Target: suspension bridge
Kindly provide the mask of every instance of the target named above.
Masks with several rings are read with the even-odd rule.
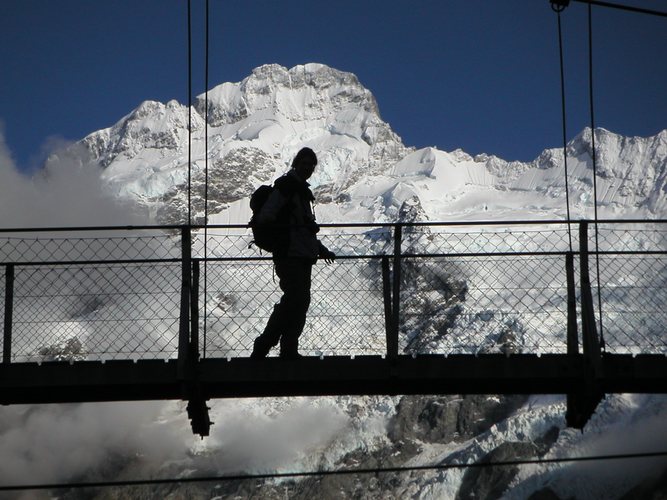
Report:
[[[309,319],[299,346],[304,359],[284,360],[273,355],[260,361],[249,358],[254,338],[261,332],[279,295],[270,259],[249,245],[251,236],[246,226],[192,226],[9,230],[0,233],[0,258],[4,288],[2,360],[0,367],[0,400],[1,404],[164,399],[187,399],[194,431],[206,436],[210,424],[205,401],[212,398],[350,394],[541,393],[568,394],[568,424],[582,427],[605,392],[667,392],[667,221],[598,221],[598,246],[590,222],[521,221],[511,222],[324,225],[320,238],[340,256],[333,266],[315,265]]]
[[[582,428],[606,392],[667,393],[667,221],[599,221],[597,209],[595,136],[592,132],[594,221],[571,222],[567,199],[567,220],[460,223],[415,223],[324,225],[321,238],[339,256],[335,266],[315,265],[309,322],[299,343],[304,359],[249,359],[253,340],[261,331],[278,296],[270,259],[251,248],[247,226],[192,225],[191,178],[188,170],[188,225],[170,226],[10,229],[0,231],[0,265],[4,295],[0,404],[167,399],[186,399],[194,433],[205,436],[211,424],[206,403],[210,398],[324,395],[507,393],[567,394],[567,424]],[[667,14],[593,0],[574,0],[589,4],[589,83],[591,128],[594,132],[591,4],[663,16]],[[569,0],[550,0],[558,16],[565,179],[568,194],[561,14]],[[192,97],[191,22],[188,2],[188,97]],[[208,161],[206,157],[204,219],[208,220]],[[208,86],[208,0],[206,4],[206,90]]]

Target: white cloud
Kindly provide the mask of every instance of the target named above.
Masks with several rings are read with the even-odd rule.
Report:
[[[212,435],[204,441],[192,435],[183,402],[123,402],[56,405],[11,406],[0,409],[0,485],[64,482],[77,478],[83,481],[169,477],[176,471],[214,471],[219,474],[276,470],[295,470],[316,469],[334,439],[348,427],[350,419],[332,397],[272,399],[217,400],[211,402]]]
[[[349,419],[333,398],[290,398],[286,400],[246,400],[222,401],[215,405],[211,416],[215,422],[211,437],[207,442],[207,446],[212,452],[211,459],[215,461],[215,467],[220,473],[246,471],[263,471],[289,467],[294,464],[302,468],[304,463],[320,460],[322,454],[314,451],[326,448],[332,439],[344,429]],[[316,468],[317,463],[313,463],[311,467]]]
[[[161,425],[158,421],[166,408],[165,402],[113,402],[64,405],[11,406],[3,408],[0,415],[0,484],[29,484],[61,481],[87,474],[95,474],[109,466],[110,458],[122,457],[121,463],[130,463],[133,458],[140,462],[158,467],[170,458],[186,456],[192,436],[181,431],[186,418],[184,414],[180,418]]]
[[[3,130],[0,125],[0,184],[2,191],[0,195],[0,228],[63,227],[111,225],[125,225],[147,223],[147,217],[137,206],[125,201],[121,201],[105,192],[97,169],[80,163],[72,153],[63,148],[66,144],[60,140],[52,139],[48,147],[51,152],[48,170],[38,171],[30,177],[18,171],[4,137]]]

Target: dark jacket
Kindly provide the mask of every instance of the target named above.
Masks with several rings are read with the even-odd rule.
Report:
[[[291,169],[290,172],[277,179],[274,184],[275,188],[260,211],[258,219],[259,224],[270,224],[285,225],[287,233],[282,245],[274,253],[274,257],[292,257],[303,258],[315,261],[321,253],[323,247],[316,236],[319,229],[316,223],[312,205],[314,197],[308,183],[301,178]]]

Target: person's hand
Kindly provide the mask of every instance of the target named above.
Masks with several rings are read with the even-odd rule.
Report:
[[[324,259],[325,263],[330,264],[334,262],[336,257],[335,253],[327,249],[324,249],[321,253],[320,257]]]

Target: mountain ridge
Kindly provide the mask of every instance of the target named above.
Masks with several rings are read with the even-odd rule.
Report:
[[[220,213],[248,197],[257,184],[271,181],[286,171],[295,152],[303,146],[311,146],[321,161],[311,182],[323,200],[338,207],[322,210],[325,222],[372,221],[380,198],[384,218],[392,219],[403,200],[417,196],[431,220],[488,218],[489,212],[504,220],[529,207],[530,218],[564,217],[566,210],[563,147],[546,149],[531,162],[509,161],[487,154],[470,155],[460,149],[448,153],[434,147],[418,149],[404,145],[399,136],[381,119],[375,98],[354,75],[313,62],[288,69],[276,64],[263,65],[239,83],[223,83],[209,90],[207,109],[203,93],[197,97],[192,108],[191,177],[199,187],[193,189],[193,211],[197,221],[203,222],[204,205],[202,184],[205,170],[204,129],[208,117],[208,165],[210,177],[209,214]],[[185,219],[188,175],[188,107],[173,100],[165,104],[147,100],[111,127],[90,134],[70,148],[68,154],[85,168],[99,168],[102,181],[115,196],[131,198],[158,213],[158,222],[180,223]],[[664,216],[667,190],[667,130],[652,137],[624,137],[601,128],[596,130],[598,210],[607,217],[658,218]],[[591,132],[587,127],[567,144],[570,213],[573,218],[593,218]],[[244,223],[247,213],[242,211],[237,218],[229,214],[211,220]],[[58,161],[47,161],[47,171]]]

